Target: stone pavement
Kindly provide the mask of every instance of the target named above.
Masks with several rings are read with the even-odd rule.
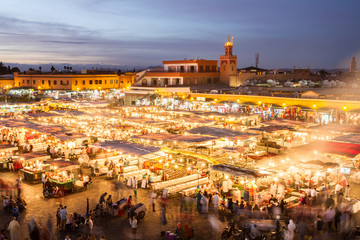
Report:
[[[133,203],[141,202],[145,204],[147,209],[145,217],[138,225],[138,229],[135,237],[132,233],[131,228],[126,216],[108,218],[108,219],[95,218],[94,225],[93,234],[99,238],[102,234],[107,240],[116,239],[161,239],[160,235],[161,231],[170,231],[174,232],[178,221],[184,222],[189,221],[194,228],[196,239],[219,239],[224,226],[224,224],[210,224],[208,216],[203,214],[199,214],[194,211],[192,215],[186,215],[180,214],[180,210],[181,200],[177,198],[167,200],[167,209],[166,213],[168,224],[162,226],[161,219],[160,199],[156,205],[156,212],[152,212],[152,208],[150,202],[149,191],[142,189],[138,189],[138,197],[133,199]],[[27,223],[32,216],[40,224],[45,224],[49,216],[55,227],[56,219],[56,210],[59,204],[67,206],[68,214],[75,212],[85,215],[86,209],[86,199],[89,198],[90,205],[90,209],[94,209],[99,200],[100,195],[105,192],[112,195],[114,202],[124,197],[134,194],[131,188],[126,187],[117,191],[113,187],[112,181],[101,177],[93,177],[93,183],[89,189],[82,192],[69,194],[61,198],[55,198],[45,199],[42,194],[42,185],[23,182],[23,196],[27,204],[27,209],[20,215],[20,221],[23,240],[29,237]],[[16,173],[2,172],[0,176],[1,179],[15,182],[17,176]],[[0,211],[0,229],[9,220],[8,216],[2,211]],[[54,239],[64,239],[66,234],[60,233],[54,228]],[[74,240],[78,233],[72,234]]]

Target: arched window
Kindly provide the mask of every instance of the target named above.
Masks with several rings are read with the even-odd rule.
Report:
[[[145,86],[147,85],[147,80],[145,79],[142,80],[142,85]]]

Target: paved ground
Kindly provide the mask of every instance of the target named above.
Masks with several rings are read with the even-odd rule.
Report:
[[[161,231],[175,231],[177,222],[182,222],[189,221],[195,229],[196,239],[219,239],[220,233],[213,229],[209,223],[208,216],[196,213],[187,216],[179,214],[181,201],[178,199],[168,199],[167,215],[168,225],[161,225],[161,212],[160,205],[157,204],[156,212],[149,211],[150,207],[150,200],[148,191],[143,189],[138,189],[138,198],[134,198],[135,203],[140,202],[145,204],[148,210],[145,217],[139,224],[136,236],[132,234],[130,225],[125,216],[108,219],[95,219],[94,224],[93,234],[98,237],[104,235],[107,240],[116,239],[161,239],[160,236]],[[101,193],[106,192],[112,195],[114,201],[133,194],[132,189],[126,187],[117,191],[112,187],[112,181],[104,179],[105,177],[94,178],[94,182],[89,189],[83,192],[75,193],[59,198],[55,198],[45,199],[42,194],[42,184],[29,184],[24,181],[23,188],[23,195],[28,205],[26,210],[21,215],[20,219],[22,234],[22,238],[25,239],[29,237],[27,226],[28,221],[32,216],[40,224],[44,224],[49,216],[55,224],[55,218],[56,210],[59,204],[66,205],[69,213],[77,212],[83,215],[86,211],[86,199],[89,198],[90,205],[90,209],[93,209],[98,201]],[[15,182],[16,174],[8,172],[1,172],[0,178]],[[8,217],[2,210],[0,213],[0,228],[8,221]],[[56,228],[54,232],[55,239],[64,239],[65,235],[56,231]],[[221,223],[220,226],[220,230],[224,229]],[[72,236],[77,236],[77,233]]]
[[[95,218],[93,234],[99,238],[102,234],[107,240],[118,239],[161,239],[160,235],[161,231],[175,231],[176,225],[178,221],[191,223],[195,230],[195,239],[220,239],[220,234],[226,224],[228,219],[222,215],[218,218],[211,214],[207,215],[197,213],[193,210],[193,214],[181,214],[180,211],[181,200],[178,198],[168,199],[167,214],[168,225],[161,225],[161,212],[159,203],[157,206],[156,212],[148,211],[151,210],[149,195],[148,191],[143,189],[138,189],[138,198],[134,198],[135,203],[140,202],[144,203],[148,210],[144,219],[139,223],[137,234],[133,235],[129,224],[125,216],[106,219]],[[117,191],[113,187],[112,181],[104,179],[105,177],[94,178],[94,182],[90,188],[83,192],[71,194],[61,198],[57,198],[45,199],[42,194],[42,188],[41,184],[23,184],[23,195],[28,204],[27,209],[22,213],[20,218],[22,239],[29,238],[27,223],[30,218],[34,217],[39,224],[44,224],[49,216],[54,224],[56,210],[59,204],[66,205],[69,213],[77,212],[84,215],[86,211],[86,199],[89,198],[90,205],[90,209],[93,209],[98,201],[101,194],[105,192],[112,195],[114,201],[133,194],[132,189],[126,187]],[[0,178],[14,182],[16,178],[16,173],[2,172]],[[8,216],[2,211],[0,211],[0,229],[8,220]],[[360,186],[352,185],[352,192],[353,196],[360,196]],[[54,228],[54,239],[64,239],[65,233],[60,233]],[[78,233],[75,233],[72,236],[74,240]],[[87,234],[86,231],[81,233]],[[357,216],[358,221],[360,216]]]

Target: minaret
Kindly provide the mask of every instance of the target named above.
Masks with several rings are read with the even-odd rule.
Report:
[[[220,56],[220,82],[225,84],[229,84],[230,83],[230,79],[231,75],[236,77],[237,73],[237,56],[232,54],[233,44],[233,37],[231,42],[228,36],[228,41],[224,44],[225,50],[225,54],[222,56]]]
[[[356,72],[357,64],[356,59],[355,61],[355,57],[353,57],[350,63],[350,72]]]

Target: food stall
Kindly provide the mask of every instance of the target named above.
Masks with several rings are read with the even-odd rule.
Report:
[[[22,174],[25,181],[32,182],[37,182],[41,181],[41,176],[43,172],[44,174],[46,170],[49,170],[50,166],[49,164],[43,164],[44,161],[50,160],[50,156],[46,154],[40,153],[25,153],[27,154],[22,154],[15,162],[19,161],[20,166],[21,165],[22,169],[20,170]]]
[[[57,161],[50,161],[45,163],[51,164],[50,165],[50,171],[46,173],[49,177],[50,181],[60,188],[66,192],[71,192],[73,188],[74,184],[75,180],[76,182],[75,176],[78,176],[78,170],[80,166],[78,164],[68,161],[59,160]]]
[[[0,144],[0,171],[3,170],[4,170],[9,168],[8,163],[8,157],[12,156],[14,151],[18,150],[18,148],[14,146],[5,144]]]

